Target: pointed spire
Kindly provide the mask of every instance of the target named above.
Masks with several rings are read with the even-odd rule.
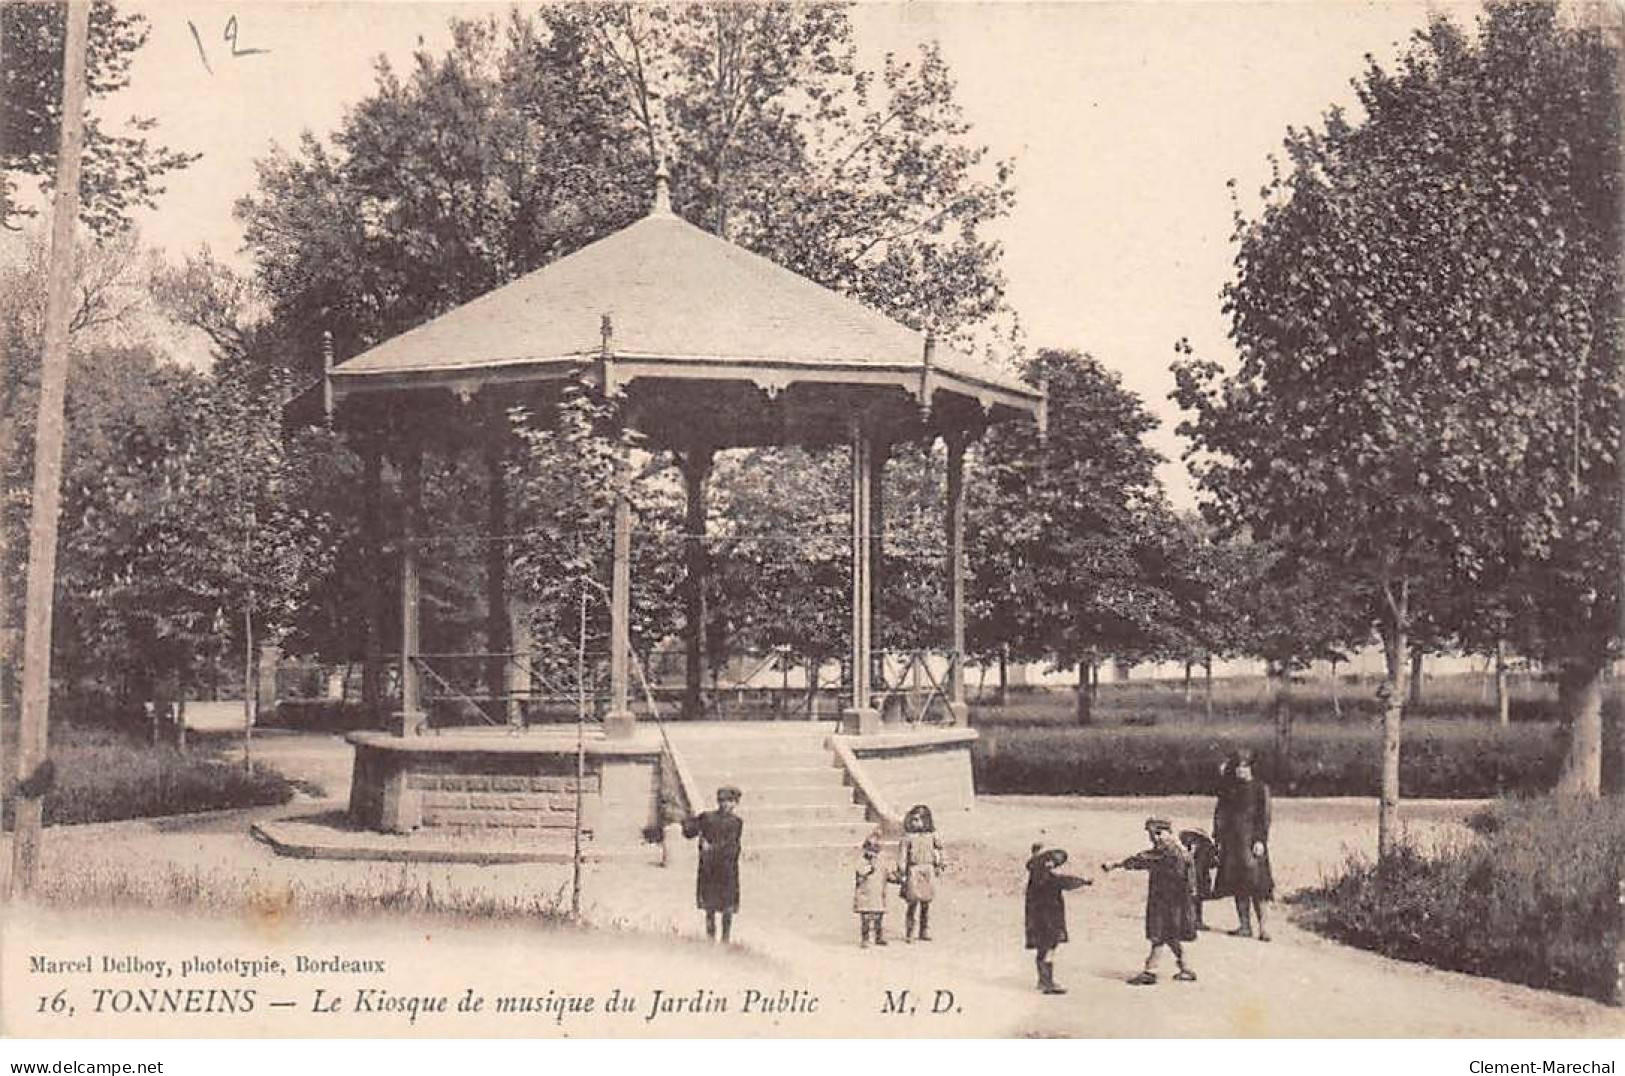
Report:
[[[655,187],[653,199],[649,216],[669,216],[673,213],[670,196],[669,183],[669,173],[663,153],[658,160],[655,175]]]

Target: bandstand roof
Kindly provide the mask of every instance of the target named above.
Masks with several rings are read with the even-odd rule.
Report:
[[[1042,412],[1042,394],[1010,371],[927,340],[927,336],[698,227],[671,212],[662,177],[654,208],[644,219],[350,359],[331,371],[336,397],[449,389],[465,399],[490,387],[560,380],[588,368],[608,392],[632,397],[636,424],[665,441],[681,443],[699,429],[718,446],[839,439],[850,416],[860,412],[901,439],[951,425],[959,426]]]

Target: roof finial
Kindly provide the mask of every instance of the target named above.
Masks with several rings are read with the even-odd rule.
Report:
[[[669,186],[669,173],[664,154],[660,154],[657,160],[657,167],[655,173],[655,190],[650,215],[672,215],[672,209]]]

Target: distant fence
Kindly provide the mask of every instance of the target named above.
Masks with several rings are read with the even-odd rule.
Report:
[[[576,720],[579,689],[573,660],[549,659],[538,652],[469,652],[422,653],[416,658],[421,702],[432,727],[553,723]],[[737,655],[707,673],[702,689],[702,718],[716,720],[775,720],[834,721],[847,703],[850,679],[845,662],[811,661],[781,650]],[[321,715],[321,723],[367,727],[368,721],[381,726],[400,700],[399,661],[385,662],[376,719],[358,713],[339,719],[339,711],[358,711],[363,693],[363,663],[320,664],[283,662],[274,669],[274,692],[262,676],[262,711],[278,707],[292,714]],[[916,650],[877,652],[871,675],[875,704],[889,720],[916,723],[949,723],[947,692],[956,654]],[[680,650],[661,650],[646,658],[653,696],[665,719],[680,719],[684,692],[685,655]],[[608,705],[609,666],[607,653],[587,654],[586,700],[589,719],[598,720]],[[631,700],[634,710],[647,708],[640,691]]]

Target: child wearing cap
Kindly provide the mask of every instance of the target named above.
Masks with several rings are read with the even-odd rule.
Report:
[[[887,945],[883,932],[883,919],[886,909],[886,885],[896,878],[887,872],[878,861],[882,846],[878,832],[865,839],[861,851],[861,857],[855,872],[854,910],[860,918],[860,947],[868,948],[872,934],[874,946]]]
[[[1047,848],[1041,843],[1034,843],[1027,864],[1028,878],[1025,901],[1025,926],[1026,948],[1034,950],[1038,989],[1047,995],[1065,994],[1066,990],[1055,982],[1052,956],[1055,948],[1068,940],[1065,913],[1064,893],[1093,883],[1080,877],[1060,874],[1057,870],[1067,861],[1067,852],[1058,848]]]
[[[1196,939],[1191,883],[1191,859],[1175,836],[1171,823],[1161,818],[1151,818],[1144,824],[1153,847],[1115,864],[1103,864],[1102,869],[1107,872],[1117,869],[1144,870],[1149,873],[1144,933],[1152,945],[1142,972],[1129,980],[1130,985],[1150,985],[1158,982],[1155,968],[1164,945],[1173,952],[1178,970],[1173,979],[1180,981],[1194,981],[1196,977],[1186,964],[1182,943]]]
[[[685,837],[699,837],[699,859],[696,886],[696,906],[704,911],[707,937],[715,939],[717,935],[717,916],[721,916],[721,941],[730,941],[732,919],[739,906],[739,861],[743,821],[734,813],[742,794],[736,787],[724,786],[717,790],[717,810],[688,816],[683,823],[682,830]]]

